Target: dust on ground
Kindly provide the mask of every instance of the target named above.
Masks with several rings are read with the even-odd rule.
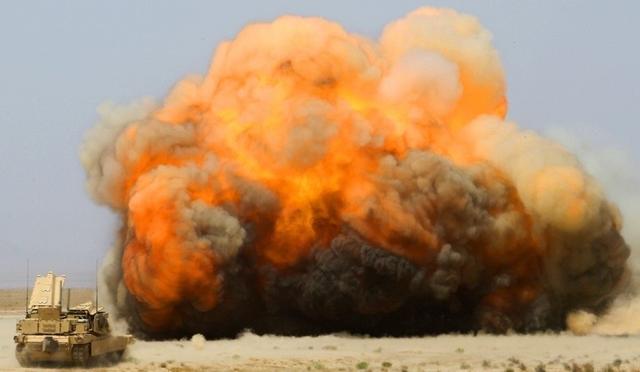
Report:
[[[568,333],[550,334],[493,336],[489,335],[446,335],[434,337],[394,338],[372,338],[342,334],[311,337],[258,336],[247,332],[237,339],[229,340],[206,341],[197,335],[191,339],[167,341],[138,341],[131,346],[123,362],[115,366],[96,366],[95,371],[151,371],[162,370],[175,371],[270,371],[278,369],[305,371],[311,370],[374,371],[477,371],[598,371],[602,370],[623,371],[640,370],[640,336],[575,336]],[[0,371],[39,371],[43,369],[21,369],[15,359],[13,337],[16,321],[22,317],[24,298],[16,300],[19,295],[3,289],[0,293]],[[86,298],[91,299],[91,290],[86,290]],[[81,302],[79,291],[76,299]]]

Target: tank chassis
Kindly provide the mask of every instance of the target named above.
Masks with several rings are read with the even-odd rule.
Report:
[[[70,308],[67,300],[67,310],[63,311],[61,305],[62,289],[65,277],[53,275],[50,271],[45,277],[37,276],[27,309],[25,318],[18,321],[16,325],[16,334],[14,338],[16,345],[16,357],[21,366],[29,366],[43,362],[70,363],[81,366],[86,366],[93,360],[103,358],[114,362],[120,360],[128,345],[132,343],[133,339],[131,335],[117,336],[111,334],[107,313],[90,302]]]

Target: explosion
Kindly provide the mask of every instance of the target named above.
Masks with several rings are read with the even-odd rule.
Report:
[[[343,330],[378,335],[403,335],[480,330],[503,332],[562,328],[566,314],[576,309],[600,312],[628,282],[628,247],[620,234],[621,216],[592,177],[585,172],[576,158],[557,144],[504,120],[507,108],[503,70],[489,34],[474,17],[445,9],[421,8],[386,26],[377,43],[346,32],[340,25],[320,18],[282,17],[270,23],[249,24],[234,39],[218,46],[206,76],[190,76],[179,82],[161,105],[145,100],[127,107],[102,106],[102,120],[89,133],[81,151],[91,197],[117,212],[123,222],[105,275],[118,312],[134,331],[153,338],[203,334],[209,337],[233,336],[244,329],[284,334],[311,334]]]

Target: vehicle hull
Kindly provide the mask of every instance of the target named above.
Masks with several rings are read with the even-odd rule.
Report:
[[[93,335],[88,335],[84,337],[70,336],[44,335],[25,335],[16,339],[16,357],[21,365],[31,365],[45,362],[83,364],[104,357],[117,361],[122,355],[127,347],[133,340],[131,336],[113,336],[97,337]]]

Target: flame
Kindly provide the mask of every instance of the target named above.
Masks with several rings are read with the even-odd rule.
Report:
[[[234,39],[219,46],[206,77],[189,77],[178,83],[163,104],[113,130],[113,140],[91,157],[90,140],[83,158],[96,199],[121,212],[126,225],[121,259],[124,285],[139,305],[137,309],[146,327],[160,331],[181,326],[180,308],[186,303],[203,312],[214,310],[225,297],[225,268],[241,257],[256,270],[256,287],[267,285],[258,268],[268,266],[284,273],[304,263],[314,250],[326,249],[347,228],[369,244],[407,260],[431,275],[431,283],[439,283],[437,271],[457,273],[458,284],[445,283],[445,297],[464,288],[482,293],[478,304],[514,317],[546,293],[562,292],[561,285],[545,281],[553,252],[565,250],[564,236],[615,220],[615,213],[603,207],[602,195],[569,154],[534,135],[535,149],[551,148],[556,160],[528,159],[542,167],[524,165],[526,172],[512,164],[531,152],[515,128],[503,123],[507,110],[503,72],[489,33],[472,17],[449,10],[424,7],[387,26],[377,44],[346,32],[339,25],[319,18],[280,17],[271,23],[250,24]]]

